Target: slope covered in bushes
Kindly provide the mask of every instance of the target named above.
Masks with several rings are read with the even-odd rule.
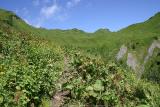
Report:
[[[92,106],[98,105],[107,106],[146,106],[150,107],[151,106],[155,107],[160,106],[159,100],[160,98],[159,73],[159,49],[155,49],[153,56],[148,61],[145,66],[145,70],[142,79],[137,79],[136,73],[125,64],[126,60],[126,56],[118,63],[115,58],[121,46],[125,45],[128,49],[127,51],[134,54],[140,63],[142,62],[147,54],[148,48],[153,41],[159,39],[159,20],[160,16],[159,14],[145,22],[140,24],[130,26],[118,32],[111,32],[105,29],[101,29],[94,33],[87,33],[77,29],[67,30],[54,30],[38,29],[26,24],[23,20],[11,12],[0,10],[0,21],[0,95],[0,106],[5,107],[11,107],[9,106],[18,107],[34,106],[47,107],[53,105],[53,102],[57,102],[57,106],[81,106],[79,105]],[[146,30],[150,28],[150,32]]]

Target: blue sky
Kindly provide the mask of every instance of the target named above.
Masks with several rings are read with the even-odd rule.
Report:
[[[127,26],[131,24],[145,21],[156,13],[160,11],[160,0],[0,0],[0,8],[2,8],[13,11],[26,21],[27,23],[36,27],[42,27],[50,29],[56,29],[54,28],[65,29],[77,28],[89,32],[93,32],[100,28],[107,28],[111,30],[112,31],[116,31]]]

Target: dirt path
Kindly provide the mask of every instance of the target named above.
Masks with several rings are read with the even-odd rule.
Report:
[[[70,69],[69,68],[70,59],[69,58],[66,54],[64,57],[64,65],[63,72],[61,76],[58,80],[57,82],[58,84],[63,85],[63,84],[68,82],[70,79],[74,77],[74,74],[72,74]],[[67,95],[71,92],[67,90],[63,91],[61,90],[57,90],[57,91],[53,97],[52,102],[52,107],[61,107],[63,104],[64,103],[64,99],[68,98],[65,96]]]

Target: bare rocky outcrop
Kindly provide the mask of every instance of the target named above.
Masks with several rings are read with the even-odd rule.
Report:
[[[124,57],[124,56],[127,52],[127,47],[124,45],[122,45],[116,57],[117,60],[119,60]]]
[[[141,64],[139,63],[135,56],[131,53],[127,53],[127,47],[124,45],[122,45],[117,55],[116,54],[116,58],[118,61],[123,58],[125,54],[129,54],[127,56],[127,62],[126,60],[127,65],[135,71],[139,71],[140,74],[144,74],[143,73],[143,72],[145,69],[144,65],[145,67],[145,65],[148,61],[151,56],[152,58],[153,53],[155,49],[155,48],[159,48],[160,50],[160,40],[157,40],[153,41],[153,42],[148,49],[148,51],[146,57],[144,58],[144,62]],[[138,75],[140,76],[142,75]]]
[[[155,48],[159,48],[160,50],[160,40],[155,40],[151,45],[148,50],[148,53],[144,60],[144,65],[148,60],[153,54]]]
[[[127,65],[130,67],[135,71],[137,70],[138,66],[138,61],[137,60],[132,53],[128,53],[127,61]]]
[[[127,53],[127,49],[128,50],[126,46],[124,45],[122,45],[117,55],[116,56],[117,61],[119,61],[121,59],[125,56],[126,53],[127,55],[127,61],[126,62],[129,67],[135,71],[136,71],[136,70],[138,67],[138,62],[135,56],[131,53]]]
[[[148,49],[148,51],[147,55],[144,59],[144,61],[142,65],[140,71],[138,79],[139,77],[140,79],[145,69],[145,65],[148,61],[151,56],[152,58],[155,48],[159,48],[160,50],[160,40],[157,40],[153,41],[153,42]]]

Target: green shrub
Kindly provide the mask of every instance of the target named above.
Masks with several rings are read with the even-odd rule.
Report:
[[[132,106],[145,105],[149,105],[151,106],[156,105],[157,101],[155,104],[154,100],[151,100],[150,97],[152,97],[152,99],[156,99],[155,94],[156,96],[155,90],[153,91],[154,87],[150,87],[153,85],[149,84],[148,86],[143,85],[140,80],[139,82],[133,73],[129,71],[127,71],[123,68],[117,66],[116,64],[112,63],[104,64],[102,60],[101,59],[97,59],[90,57],[84,56],[80,54],[76,54],[74,58],[73,57],[73,61],[72,66],[73,64],[74,68],[72,73],[77,74],[70,82],[63,85],[63,88],[66,89],[70,90],[71,92],[70,100],[74,100],[82,102],[85,105],[95,105],[116,106]],[[153,92],[151,95],[148,95],[148,92]]]

